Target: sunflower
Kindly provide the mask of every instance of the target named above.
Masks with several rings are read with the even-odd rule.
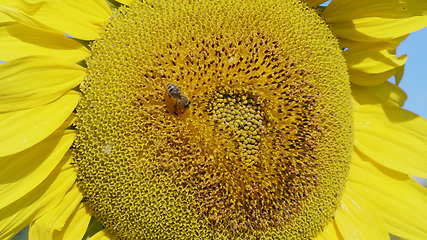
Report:
[[[427,26],[427,3],[422,0],[336,0],[327,5],[321,0],[211,0],[173,1],[39,0],[35,1],[3,0],[0,6],[0,60],[7,61],[0,66],[0,166],[0,239],[11,239],[24,228],[28,229],[29,239],[330,239],[389,239],[391,234],[410,239],[427,239],[427,191],[410,176],[427,177],[426,155],[427,120],[401,108],[408,96],[398,87],[407,57],[396,55],[395,49],[410,33]],[[393,76],[397,83],[388,82]]]

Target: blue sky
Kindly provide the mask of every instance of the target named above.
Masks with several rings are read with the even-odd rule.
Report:
[[[408,60],[405,69],[404,76],[399,86],[408,94],[408,99],[403,108],[413,111],[427,119],[427,27],[410,35],[398,48],[398,54],[408,54]]]

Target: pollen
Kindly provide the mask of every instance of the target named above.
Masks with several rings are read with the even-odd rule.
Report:
[[[77,171],[77,182],[84,195],[85,203],[110,233],[123,240],[146,239],[308,239],[317,235],[331,219],[339,201],[346,181],[352,148],[351,109],[350,87],[345,62],[336,39],[316,12],[298,0],[235,0],[151,1],[135,1],[131,6],[121,7],[113,16],[99,39],[91,45],[91,57],[87,60],[88,76],[80,87],[83,95],[76,112],[78,135],[73,148],[74,165]]]

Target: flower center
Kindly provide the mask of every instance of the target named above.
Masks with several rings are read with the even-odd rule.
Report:
[[[245,239],[269,237],[276,239],[303,239],[315,236],[331,219],[344,186],[349,164],[352,143],[350,93],[345,63],[335,39],[316,13],[298,1],[290,0],[245,1],[200,1],[180,2],[166,0],[137,2],[130,7],[122,7],[111,20],[102,37],[91,46],[92,55],[88,62],[88,76],[81,86],[83,98],[77,110],[77,122],[78,136],[73,150],[79,185],[89,206],[106,228],[121,239]]]

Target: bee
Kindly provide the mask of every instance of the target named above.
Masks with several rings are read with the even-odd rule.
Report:
[[[166,101],[168,112],[172,113],[176,115],[183,114],[189,107],[191,102],[190,101],[181,90],[177,85],[170,83],[165,87],[167,88]]]

